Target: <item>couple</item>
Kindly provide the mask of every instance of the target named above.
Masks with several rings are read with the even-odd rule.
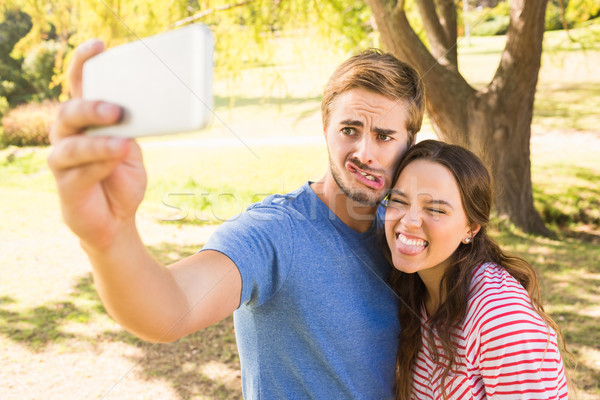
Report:
[[[122,327],[144,339],[157,342],[174,341],[233,314],[242,369],[243,394],[247,399],[343,399],[532,398],[555,399],[567,397],[564,370],[557,344],[556,326],[541,309],[534,272],[525,261],[504,255],[485,233],[491,202],[490,176],[479,160],[466,150],[431,140],[414,145],[424,112],[424,89],[416,71],[389,55],[370,50],[348,59],[334,72],[325,89],[322,104],[323,127],[329,153],[329,169],[319,182],[309,182],[290,194],[270,196],[231,221],[223,223],[200,252],[165,268],[147,252],[136,229],[135,214],[145,192],[146,174],[136,141],[80,136],[86,126],[116,123],[122,111],[114,105],[80,100],[82,62],[103,50],[102,42],[90,41],[76,49],[70,74],[73,99],[64,104],[51,134],[54,148],[48,160],[56,179],[65,221],[78,236],[92,264],[96,287],[108,312]]]

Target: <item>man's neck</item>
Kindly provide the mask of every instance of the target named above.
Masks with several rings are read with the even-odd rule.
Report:
[[[370,227],[377,211],[377,206],[367,206],[351,199],[342,191],[329,174],[320,180],[311,184],[311,188],[315,193],[339,219],[352,229],[360,233],[366,232]]]

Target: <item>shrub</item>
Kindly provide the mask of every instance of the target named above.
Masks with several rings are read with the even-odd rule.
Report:
[[[0,120],[1,120],[3,116],[7,113],[10,107],[8,101],[5,97],[1,96],[0,97]]]
[[[563,29],[563,23],[561,15],[561,11],[560,6],[552,1],[549,1],[547,7],[545,18],[545,30],[548,31],[559,30]]]
[[[471,29],[471,34],[475,36],[490,36],[506,34],[510,20],[510,5],[506,2],[499,2],[493,9],[483,8],[471,11],[470,16],[472,28]]]
[[[60,85],[53,85],[52,81],[54,73],[56,58],[60,50],[60,45],[54,41],[44,41],[30,50],[23,63],[22,68],[26,78],[35,90],[34,99],[39,101],[47,99],[57,99],[61,91]]]
[[[475,36],[489,36],[502,35],[506,34],[509,24],[510,19],[509,16],[498,16],[480,23],[473,27],[470,33]]]
[[[12,58],[11,55],[15,45],[32,29],[32,24],[30,16],[21,10],[1,10],[6,7],[0,7],[0,13],[4,13],[0,18],[0,60],[0,96],[5,98],[12,107],[24,101],[28,98],[32,88],[23,76],[22,69],[22,58],[16,59]]]
[[[1,140],[3,146],[13,145],[18,146],[41,146],[49,144],[49,135],[50,127],[55,118],[59,103],[56,101],[45,101],[42,103],[30,103],[19,106],[11,110],[2,118],[3,132]]]

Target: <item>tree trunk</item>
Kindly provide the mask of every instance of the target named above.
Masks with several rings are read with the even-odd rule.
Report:
[[[426,108],[435,130],[442,140],[467,147],[481,157],[488,166],[494,178],[496,188],[494,198],[497,212],[508,217],[515,224],[528,232],[549,235],[533,204],[530,159],[530,140],[534,98],[541,61],[544,19],[547,0],[512,0],[511,5],[511,21],[507,34],[507,41],[500,64],[492,81],[485,89],[478,91],[471,87],[457,70],[456,39],[448,30],[456,19],[448,14],[457,10],[446,0],[417,0],[431,46],[430,50],[426,48],[412,29],[404,11],[404,1],[368,0],[383,42],[386,49],[401,59],[415,66],[419,71],[427,90]]]

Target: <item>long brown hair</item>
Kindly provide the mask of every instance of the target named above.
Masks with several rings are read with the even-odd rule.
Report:
[[[484,262],[492,262],[503,268],[513,276],[527,291],[535,309],[548,326],[554,329],[565,350],[566,344],[557,325],[544,311],[541,300],[535,271],[529,263],[523,259],[505,254],[495,242],[488,236],[486,230],[492,205],[492,183],[490,174],[481,161],[470,151],[461,147],[433,140],[425,140],[410,148],[395,174],[394,183],[406,166],[415,160],[424,159],[432,161],[445,167],[454,175],[461,197],[462,203],[469,225],[477,224],[482,227],[469,244],[461,243],[454,253],[454,261],[445,272],[440,284],[440,293],[445,297],[439,307],[427,322],[427,329],[422,329],[419,311],[426,295],[426,289],[418,274],[406,274],[394,268],[391,277],[391,285],[402,300],[399,315],[402,327],[397,357],[396,380],[396,400],[410,399],[414,368],[424,334],[431,350],[434,363],[438,363],[441,358],[447,361],[441,377],[442,397],[447,398],[444,388],[446,379],[456,363],[457,345],[452,333],[455,328],[460,327],[466,316],[469,289],[473,270]],[[435,331],[441,345],[441,352],[435,344],[431,330]],[[386,244],[385,251],[390,261],[390,251]]]

